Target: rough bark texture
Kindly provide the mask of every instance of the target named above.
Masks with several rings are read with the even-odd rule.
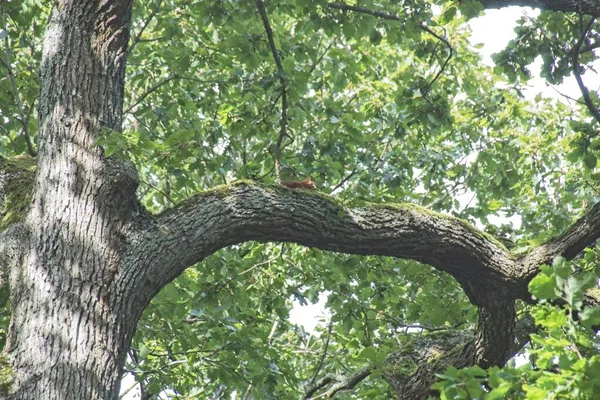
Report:
[[[121,260],[122,231],[130,219],[136,184],[135,178],[124,174],[120,166],[107,163],[93,139],[102,126],[119,129],[123,96],[125,61],[131,1],[57,1],[45,37],[41,73],[39,147],[33,204],[23,225],[24,242],[17,267],[11,273],[12,319],[5,354],[14,371],[14,379],[8,399],[113,399],[118,390],[120,370],[134,327],[129,319],[118,277]]]
[[[475,364],[474,353],[475,340],[472,334],[466,331],[449,331],[431,335],[424,335],[416,338],[408,343],[399,351],[388,356],[386,363],[386,367],[383,371],[383,375],[390,385],[395,388],[398,398],[402,400],[425,399],[429,396],[435,396],[435,392],[430,389],[435,380],[435,374],[443,373],[447,367],[452,365],[458,368],[469,366]]]
[[[10,269],[12,317],[8,342],[0,368],[12,370],[13,380],[0,396],[9,399],[116,399],[120,375],[135,326],[145,306],[160,289],[190,266],[223,247],[251,240],[289,242],[336,252],[381,255],[417,260],[454,275],[480,314],[476,330],[432,335],[418,340],[388,358],[385,376],[401,398],[426,398],[436,374],[448,366],[501,365],[523,345],[534,328],[530,322],[515,326],[514,302],[518,299],[530,300],[526,285],[542,265],[558,255],[571,258],[600,236],[600,204],[594,207],[565,233],[520,258],[513,257],[499,242],[462,221],[410,205],[375,205],[351,209],[322,194],[248,182],[240,182],[203,193],[158,216],[150,216],[136,202],[137,172],[129,163],[105,158],[93,141],[101,129],[120,130],[125,57],[132,0],[64,0],[57,3],[46,34],[41,75],[39,151],[31,205],[20,209],[26,215],[8,221],[3,207],[0,240],[1,286]],[[7,204],[14,179],[23,174],[0,174],[0,204]],[[596,6],[590,2],[529,2],[551,9],[560,5],[582,12]],[[353,379],[344,380],[335,390],[344,390],[370,374],[365,368]],[[600,305],[600,296],[596,290],[585,299],[589,304]],[[516,2],[481,2],[487,6],[516,4]]]

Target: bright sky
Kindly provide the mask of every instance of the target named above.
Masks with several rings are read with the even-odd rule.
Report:
[[[539,15],[539,11],[528,7],[508,7],[498,10],[487,10],[484,16],[474,19],[469,23],[473,33],[471,39],[471,44],[483,43],[483,47],[480,51],[488,65],[493,66],[490,55],[503,49],[508,42],[516,37],[514,30],[516,20],[525,15],[532,17]],[[574,77],[567,78],[562,84],[552,88],[547,85],[544,79],[538,76],[542,62],[538,59],[536,63],[529,69],[535,77],[529,84],[531,89],[529,93],[532,97],[541,91],[545,97],[557,98],[567,102],[565,97],[560,95],[559,92],[572,98],[579,98],[581,93]],[[597,90],[600,86],[600,75],[591,71],[582,76],[585,84],[590,90]]]

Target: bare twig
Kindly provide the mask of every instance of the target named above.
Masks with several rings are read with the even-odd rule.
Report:
[[[132,104],[125,109],[124,114],[128,113],[134,108],[146,99],[147,95],[148,96],[157,90],[162,86],[176,79],[182,78],[176,74],[168,77],[157,83],[136,99],[133,104]]]
[[[348,4],[336,2],[328,3],[328,7],[345,11],[351,11],[371,15],[382,19],[389,20],[399,21],[402,19],[397,14],[374,10],[363,7],[350,5]],[[430,34],[445,44],[448,49],[448,55],[445,61],[442,63],[441,67],[435,76],[424,90],[423,95],[426,96],[434,83],[435,83],[445,69],[450,60],[453,55],[453,49],[450,43],[445,37],[438,34],[428,27],[423,23],[419,24],[420,29]]]
[[[275,152],[275,169],[277,181],[280,181],[280,165],[281,145],[283,140],[286,136],[289,137],[287,133],[287,113],[288,109],[287,98],[287,83],[285,78],[285,74],[279,54],[274,41],[273,31],[269,21],[263,0],[257,0],[256,3],[267,35],[269,46],[277,67],[281,88],[281,109],[280,132],[276,143]]]
[[[267,343],[270,347],[274,338],[280,323],[280,321],[278,317],[276,317],[274,321],[269,335],[267,339]],[[249,384],[242,398],[242,400],[247,400],[251,398],[251,394],[254,387],[253,384]],[[283,252],[283,248],[282,246],[282,250]],[[283,242],[282,245],[283,247]]]
[[[399,21],[401,19],[397,14],[374,10],[363,7],[350,5],[345,3],[335,2],[331,2],[333,3],[328,3],[328,7],[345,11],[351,11],[364,14],[375,16],[382,19]]]
[[[160,193],[167,198],[168,201],[174,205],[176,204],[175,202],[167,193],[156,186],[148,182],[143,180],[140,177],[140,183],[144,184],[154,189]]]
[[[162,0],[159,0],[158,3],[155,8],[144,22],[140,30],[134,37],[131,44],[127,50],[127,54],[131,54],[131,53],[136,46],[136,45],[142,41],[141,37],[147,27],[151,21],[158,13],[158,12],[161,8]]]
[[[325,49],[323,52],[316,61],[311,67],[309,71],[309,76],[315,70],[318,65],[322,60],[329,50],[334,44],[335,43],[335,39],[331,41],[331,42]]]
[[[182,76],[177,74],[168,77],[157,83],[137,98],[133,104],[129,106],[125,109],[124,114],[131,113],[132,109],[141,103],[151,94],[157,90],[162,86],[172,81],[177,80],[184,80],[196,82],[206,84],[211,84],[224,85],[239,80],[239,78],[232,78],[224,80],[220,79],[201,79],[193,77]],[[246,80],[241,80],[242,82],[251,81],[250,79]]]
[[[569,100],[581,105],[585,104],[585,103],[566,94],[556,89],[556,87],[552,85],[551,88],[553,90],[559,95]]]
[[[453,55],[453,49],[451,45],[448,40],[444,37],[440,36],[430,29],[425,24],[421,23],[420,28],[433,36],[444,43],[448,49],[448,55],[435,76],[430,82],[426,88],[424,92],[424,96],[428,94],[432,86],[442,74]]]
[[[320,360],[309,385],[309,387],[314,385],[317,377],[322,368],[327,354],[330,341],[331,337],[332,329],[333,325],[333,321],[330,321],[328,327],[327,337],[325,342]]]
[[[276,256],[275,256],[265,261],[258,263],[239,273],[230,278],[226,281],[217,286],[213,291],[213,293],[217,293],[232,282],[239,277],[248,273],[261,266],[270,264],[276,260],[281,256],[281,254]]]
[[[580,71],[579,56],[581,48],[586,36],[596,19],[595,17],[592,17],[584,27],[578,40],[573,50],[573,73],[577,82],[583,97],[586,105],[588,109],[596,121],[600,123],[600,112],[593,102],[590,96],[588,88],[584,84],[581,75]]]
[[[331,193],[333,193],[338,189],[344,185],[352,176],[354,176],[357,171],[357,170],[356,166],[352,171],[337,184],[331,191]]]

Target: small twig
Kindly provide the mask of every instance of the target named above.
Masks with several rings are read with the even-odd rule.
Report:
[[[350,5],[345,3],[332,2],[328,3],[328,7],[345,11],[351,11],[371,15],[380,18],[388,20],[395,20],[399,22],[400,18],[397,14],[374,10],[363,7]]]
[[[225,85],[235,81],[239,80],[239,78],[231,78],[226,80],[216,79],[213,80],[209,79],[201,79],[193,77],[182,76],[177,74],[174,74],[157,83],[153,86],[147,91],[143,94],[139,96],[133,104],[129,106],[125,109],[124,114],[130,113],[132,109],[138,105],[145,100],[147,96],[148,96],[157,90],[162,86],[174,80],[184,80],[196,82],[206,84],[210,84]],[[253,80],[249,79],[247,80],[240,80],[243,82],[248,82]]]
[[[421,23],[420,28],[433,36],[444,43],[448,49],[448,55],[435,76],[428,85],[425,90],[423,95],[426,96],[429,92],[432,86],[442,74],[453,55],[453,49],[451,45],[445,37],[440,36],[430,29],[425,24]]]
[[[267,35],[269,46],[277,67],[281,88],[281,109],[280,132],[276,143],[275,152],[275,169],[277,181],[280,181],[280,165],[281,145],[283,140],[287,135],[287,114],[288,110],[287,97],[287,83],[285,78],[285,74],[279,54],[274,41],[273,31],[269,21],[263,0],[257,0],[256,3]]]
[[[564,93],[555,88],[557,87],[553,86],[554,85],[550,86],[556,93],[565,98],[568,100],[569,100],[581,105],[584,105],[585,103],[578,100]]]
[[[356,167],[345,177],[332,189],[330,193],[332,193],[334,192],[341,187],[353,176],[354,176],[357,171],[357,169]]]
[[[129,106],[125,109],[124,114],[128,113],[134,108],[142,102],[151,94],[157,90],[162,86],[176,79],[182,78],[179,75],[175,74],[157,83],[153,86],[147,91],[137,98],[133,104]]]
[[[140,30],[134,37],[131,44],[127,50],[127,54],[131,54],[131,53],[136,46],[137,44],[141,42],[141,37],[145,30],[148,26],[152,19],[157,15],[159,10],[161,7],[162,0],[159,0],[157,5],[156,7],[144,22]]]
[[[216,287],[213,291],[213,293],[217,293],[236,279],[243,275],[244,275],[252,271],[257,268],[271,263],[277,260],[280,256],[281,255],[278,255],[265,261],[258,263],[239,273],[230,278],[225,282],[224,282]]]
[[[309,386],[313,386],[315,382],[318,375],[322,368],[327,354],[330,341],[331,337],[332,329],[333,325],[333,321],[330,321],[328,327],[327,337],[325,342],[320,360],[309,385]]]
[[[311,67],[309,71],[309,75],[313,73],[313,72],[321,61],[322,61],[324,57],[335,42],[335,39],[331,41],[331,42],[325,49],[323,52],[316,61]]]
[[[589,189],[590,189],[594,192],[595,196],[599,196],[600,194],[600,193],[597,188],[593,185],[586,179],[583,180],[583,181]]]
[[[165,192],[154,185],[148,182],[143,180],[140,177],[140,183],[144,184],[154,189],[160,193],[164,196],[174,205],[176,204],[174,200],[166,193]]]
[[[278,327],[279,327],[280,321],[278,317],[276,317],[274,321],[272,326],[271,331],[267,339],[267,344],[270,346],[275,335]],[[254,387],[252,383],[248,385],[246,390],[242,398],[242,400],[246,400],[251,398],[250,396],[252,391]]]
[[[387,150],[392,140],[393,139],[389,138],[388,139],[385,144],[383,149],[382,150],[380,155],[376,162],[375,166],[373,168],[374,171],[377,171],[378,167],[383,164],[384,157],[387,152]]]
[[[579,56],[582,44],[593,23],[595,22],[595,17],[592,17],[584,27],[578,40],[573,50],[573,72],[583,97],[586,105],[588,109],[596,121],[600,123],[600,111],[595,106],[590,96],[588,88],[584,84],[580,72]]]
[[[328,7],[345,11],[351,11],[371,15],[383,19],[388,20],[401,21],[401,18],[397,14],[374,10],[363,7],[350,5],[343,3],[331,2],[333,3],[328,3]],[[427,95],[432,86],[442,74],[453,55],[453,48],[446,38],[436,33],[430,28],[423,23],[419,23],[419,28],[424,31],[430,34],[445,44],[449,52],[448,56],[435,76],[427,86],[423,92],[423,96]]]

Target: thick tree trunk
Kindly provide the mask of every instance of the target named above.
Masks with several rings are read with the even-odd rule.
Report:
[[[13,368],[13,379],[8,399],[113,399],[118,393],[120,371],[139,313],[132,313],[123,297],[128,293],[121,287],[121,252],[124,228],[130,219],[136,183],[135,175],[123,173],[119,163],[108,163],[94,142],[95,135],[104,127],[120,130],[126,49],[132,1],[65,1],[56,3],[45,37],[41,75],[39,149],[33,205],[24,223],[22,248],[11,277],[12,320],[6,350],[6,360]]]

